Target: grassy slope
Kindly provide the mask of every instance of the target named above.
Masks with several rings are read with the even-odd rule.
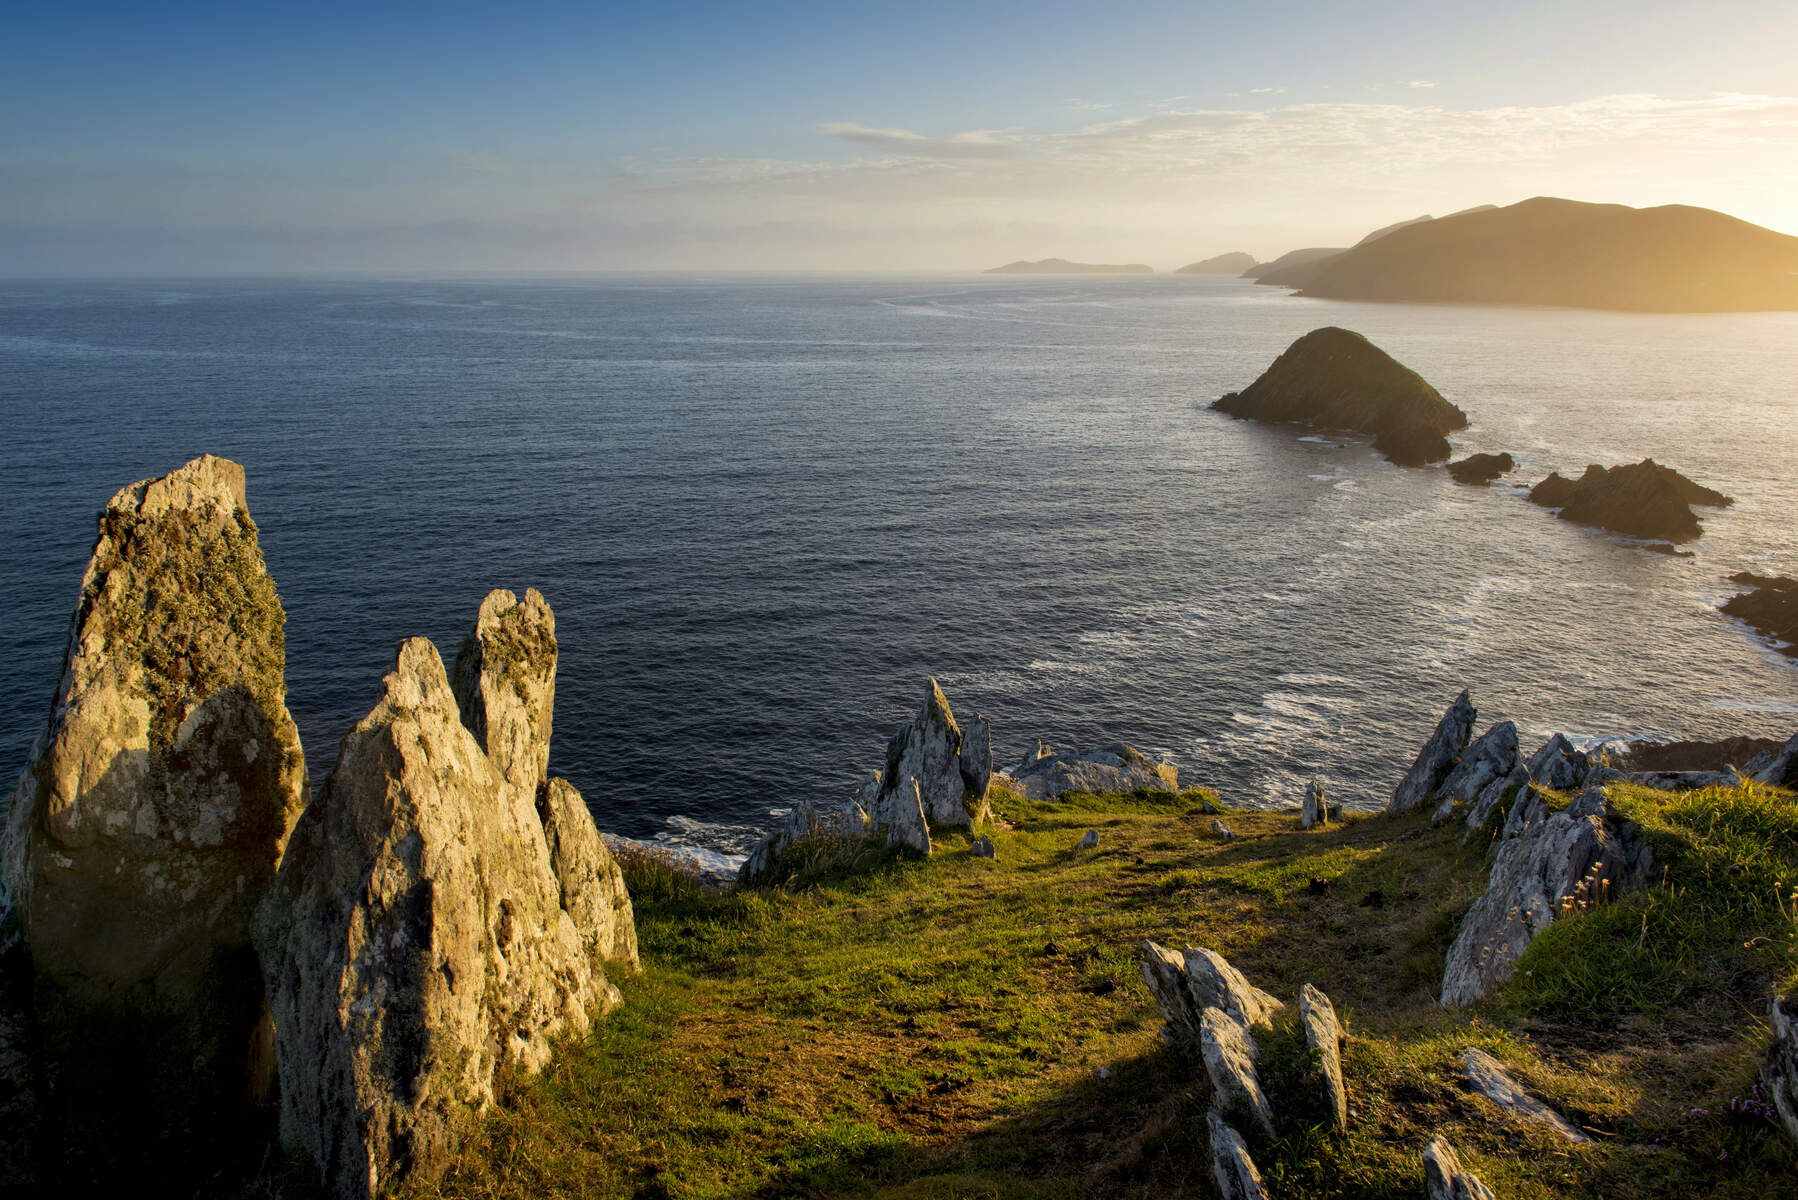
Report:
[[[1659,800],[1626,789],[1619,802],[1647,826],[1677,883],[1560,923],[1522,962],[1517,983],[1481,1009],[1446,1014],[1434,1006],[1443,955],[1462,912],[1484,886],[1487,845],[1418,816],[1368,818],[1301,834],[1291,814],[1232,814],[1237,841],[1218,842],[1188,796],[1079,798],[1055,807],[999,796],[998,862],[970,858],[966,835],[945,834],[930,861],[882,861],[860,875],[800,875],[781,890],[704,897],[639,870],[633,880],[645,970],[623,983],[628,1005],[506,1102],[445,1181],[412,1193],[466,1196],[813,1196],[964,1197],[1212,1194],[1203,1122],[1209,1091],[1201,1065],[1159,1041],[1160,1019],[1132,957],[1138,938],[1212,946],[1289,1005],[1307,980],[1328,991],[1350,1034],[1344,1065],[1354,1118],[1346,1135],[1324,1132],[1303,1082],[1309,1063],[1289,1012],[1262,1042],[1262,1077],[1283,1120],[1279,1141],[1252,1147],[1275,1197],[1422,1195],[1420,1148],[1442,1130],[1502,1197],[1772,1195],[1788,1186],[1798,1159],[1769,1121],[1731,1111],[1731,1100],[1752,1094],[1770,978],[1793,979],[1791,882],[1798,879],[1798,800],[1761,789]],[[1500,1119],[1459,1085],[1459,1051],[1482,1045],[1597,1139],[1584,1148]],[[1101,833],[1097,853],[1070,850],[1088,826]]]

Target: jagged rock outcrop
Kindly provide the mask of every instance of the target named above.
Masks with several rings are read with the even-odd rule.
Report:
[[[1449,448],[1443,434],[1466,427],[1467,417],[1423,379],[1355,332],[1326,326],[1300,337],[1251,385],[1239,393],[1226,394],[1210,407],[1233,416],[1264,421],[1297,423],[1316,428],[1353,431],[1374,436],[1376,448],[1400,465],[1420,465],[1449,458]]]
[[[1208,1113],[1207,1120],[1214,1178],[1221,1200],[1267,1200],[1267,1193],[1260,1175],[1240,1134],[1214,1110]]]
[[[871,813],[871,828],[886,831],[886,846],[903,848],[925,856],[932,854],[933,846],[920,788],[915,778],[908,778],[902,786],[893,789],[884,786]]]
[[[965,798],[976,806],[985,801],[994,775],[990,723],[976,711],[964,732],[959,754],[959,768],[963,781]]]
[[[1215,1008],[1248,1027],[1268,1023],[1272,1013],[1283,1007],[1282,1002],[1254,986],[1221,955],[1208,949],[1186,946],[1182,954],[1174,952],[1148,939],[1139,944],[1139,960],[1145,980],[1166,1022],[1163,1037],[1171,1042],[1196,1038],[1205,1009]]]
[[[1328,806],[1322,781],[1314,778],[1308,783],[1300,814],[1300,828],[1306,829],[1325,824],[1328,819]]]
[[[1798,580],[1780,576],[1761,576],[1746,571],[1731,575],[1731,581],[1750,589],[1733,597],[1721,606],[1722,613],[1747,622],[1762,635],[1774,641],[1782,654],[1798,658]]]
[[[251,939],[251,919],[308,793],[299,736],[284,703],[284,613],[261,555],[239,464],[206,455],[159,479],[141,481],[116,493],[101,514],[49,720],[13,793],[0,858],[0,889],[9,896],[30,969],[31,1034],[41,1054],[49,1176],[78,1187],[112,1171],[188,1170],[192,1144],[237,1136],[247,1116],[268,1094],[268,1019]]]
[[[1753,779],[1757,782],[1798,790],[1798,734],[1795,734],[1772,758],[1766,766],[1753,773]]]
[[[1508,452],[1499,454],[1483,453],[1475,454],[1461,460],[1448,463],[1445,469],[1456,481],[1472,485],[1485,486],[1515,469],[1516,465],[1512,456]]]
[[[1535,486],[1528,496],[1533,503],[1559,509],[1559,518],[1635,537],[1681,543],[1695,540],[1703,532],[1691,505],[1722,507],[1734,504],[1732,498],[1697,484],[1672,469],[1648,460],[1614,469],[1591,464],[1577,481],[1554,474]]]
[[[1270,1138],[1274,1133],[1272,1110],[1261,1087],[1256,1069],[1257,1048],[1247,1024],[1214,1007],[1207,1007],[1201,1014],[1199,1029],[1199,1048],[1212,1085],[1214,1110],[1233,1119],[1249,1116]]]
[[[1770,1002],[1769,1023],[1772,1035],[1760,1073],[1761,1079],[1771,1093],[1775,1109],[1785,1130],[1792,1139],[1798,1142],[1798,994],[1780,995],[1776,993]]]
[[[1492,783],[1509,775],[1516,768],[1519,746],[1516,727],[1511,721],[1500,721],[1462,752],[1459,762],[1441,783],[1433,795],[1457,802],[1473,801]]]
[[[1496,1200],[1493,1192],[1477,1177],[1464,1169],[1451,1145],[1439,1135],[1429,1143],[1423,1154],[1427,1200]]]
[[[338,1197],[368,1197],[394,1178],[440,1172],[475,1114],[493,1102],[496,1076],[503,1066],[533,1072],[547,1063],[554,1038],[580,1035],[620,998],[588,948],[596,939],[566,911],[541,820],[527,791],[513,784],[466,728],[441,660],[429,640],[403,642],[379,703],[343,740],[336,765],[299,823],[257,923],[278,1041],[284,1141]]]
[[[1515,798],[1530,782],[1528,770],[1522,763],[1516,763],[1504,777],[1492,780],[1484,787],[1468,810],[1465,821],[1467,829],[1471,831],[1483,827],[1493,811],[1509,797]]]
[[[903,794],[910,780],[915,780],[929,822],[950,827],[968,827],[985,814],[985,792],[973,793],[964,777],[961,759],[964,736],[936,679],[931,678],[923,706],[917,716],[893,735],[888,747],[881,794],[873,808],[882,809],[889,794]],[[976,746],[976,759],[968,773],[978,778],[983,772],[990,781],[990,735],[981,735],[987,746],[983,771]],[[876,824],[882,823],[876,811]]]
[[[1496,1058],[1475,1047],[1468,1047],[1463,1056],[1464,1074],[1474,1091],[1521,1120],[1546,1126],[1571,1142],[1582,1143],[1590,1140],[1557,1112],[1529,1093],[1515,1081]]]
[[[1308,1047],[1317,1054],[1333,1123],[1338,1128],[1346,1127],[1348,1109],[1341,1065],[1342,1030],[1331,1003],[1326,994],[1307,982],[1301,988],[1299,996],[1299,1015],[1306,1034]]]
[[[475,625],[460,646],[450,677],[463,722],[482,746],[492,764],[510,782],[534,793],[547,777],[558,653],[553,612],[536,589],[528,589],[522,604],[510,590],[492,590],[481,602]]]
[[[1526,760],[1525,766],[1533,782],[1538,786],[1558,790],[1565,790],[1577,786],[1584,780],[1592,765],[1588,756],[1579,750],[1563,735],[1557,732]]]
[[[1125,743],[1113,743],[1083,751],[1044,755],[1015,770],[1012,776],[1014,788],[1031,799],[1051,799],[1070,792],[1107,793],[1128,793],[1139,789],[1178,791],[1178,769],[1174,764],[1156,761]]]
[[[1542,798],[1532,787],[1520,794],[1498,847],[1485,893],[1470,908],[1447,955],[1440,1003],[1445,1007],[1470,1004],[1510,977],[1517,959],[1537,935],[1560,916],[1599,904],[1644,881],[1653,869],[1653,853],[1634,825],[1611,815],[1601,788],[1586,792],[1565,811],[1546,815]]]
[[[536,805],[549,853],[550,868],[558,886],[561,908],[570,916],[591,958],[633,970],[640,964],[633,907],[620,866],[602,840],[587,804],[571,783],[559,777],[550,779],[538,792]]]
[[[1471,703],[1469,691],[1464,690],[1443,715],[1429,740],[1396,788],[1387,808],[1388,812],[1397,813],[1409,811],[1427,802],[1454,768],[1468,744],[1477,712]]]

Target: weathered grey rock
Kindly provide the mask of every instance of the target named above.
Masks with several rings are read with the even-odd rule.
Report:
[[[970,854],[975,857],[990,859],[996,859],[996,848],[991,838],[983,834],[975,839],[970,849]]]
[[[1526,766],[1533,781],[1540,787],[1562,790],[1578,786],[1592,766],[1589,759],[1569,742],[1563,735],[1557,732],[1527,760]]]
[[[551,778],[539,792],[536,805],[545,836],[551,869],[559,890],[561,907],[572,919],[583,945],[596,960],[633,970],[640,964],[633,908],[621,869],[601,838],[590,811],[579,792],[565,778]]]
[[[251,939],[251,919],[308,793],[298,733],[284,705],[284,615],[246,507],[243,468],[206,455],[161,478],[120,489],[101,513],[48,722],[13,793],[0,855],[0,890],[8,894],[31,963],[30,1016],[48,1090],[40,1111],[60,1182],[82,1188],[113,1171],[171,1170],[170,1186],[181,1187],[195,1145],[235,1137],[270,1088],[268,1019]]]
[[[901,847],[926,856],[931,854],[933,848],[919,785],[915,779],[907,779],[902,786],[889,787],[884,783],[874,811],[870,814],[872,828],[887,832],[887,847]]]
[[[1452,770],[1468,743],[1477,713],[1471,702],[1469,692],[1464,690],[1444,714],[1429,740],[1393,793],[1387,811],[1395,813],[1410,811],[1428,801]]]
[[[959,767],[967,799],[978,803],[986,798],[993,775],[990,725],[986,718],[976,712],[964,731],[959,757]]]
[[[1461,759],[1435,792],[1437,796],[1460,802],[1475,801],[1482,791],[1493,782],[1508,776],[1518,763],[1518,740],[1516,726],[1511,721],[1502,721],[1495,724],[1463,752]]]
[[[1605,811],[1602,792],[1594,790],[1564,812],[1544,816],[1526,815],[1516,831],[1500,839],[1486,891],[1470,908],[1447,955],[1440,1002],[1444,1007],[1470,1004],[1510,977],[1517,959],[1537,934],[1567,911],[1600,903],[1643,881],[1652,869],[1652,852],[1631,824],[1612,819]],[[1530,814],[1546,812],[1538,795],[1530,788],[1518,801],[1512,818],[1528,805]]]
[[[1076,850],[1088,850],[1097,849],[1099,842],[1099,837],[1096,830],[1088,829],[1076,846]]]
[[[1529,784],[1528,770],[1518,762],[1506,776],[1488,783],[1468,810],[1465,823],[1469,830],[1479,829],[1484,826],[1494,808],[1503,803],[1507,794],[1514,795]]]
[[[1782,996],[1776,993],[1771,1000],[1769,1020],[1772,1036],[1760,1073],[1762,1080],[1771,1092],[1775,1108],[1785,1130],[1792,1139],[1798,1142],[1798,994]]]
[[[1455,812],[1456,802],[1452,797],[1444,797],[1432,812],[1432,824],[1437,825],[1444,824],[1452,818]]]
[[[1325,824],[1328,819],[1328,806],[1326,801],[1324,783],[1319,779],[1313,778],[1308,784],[1301,809],[1300,828],[1306,829]]]
[[[1211,950],[1187,946],[1180,955],[1148,939],[1139,944],[1139,956],[1144,978],[1166,1022],[1164,1038],[1172,1042],[1196,1038],[1204,1010],[1214,1007],[1247,1026],[1266,1024],[1282,1002],[1254,986],[1222,956]]]
[[[1520,1119],[1547,1126],[1571,1142],[1582,1143],[1591,1140],[1550,1107],[1527,1092],[1508,1073],[1500,1061],[1474,1046],[1464,1051],[1464,1071],[1470,1085],[1478,1093]]]
[[[1232,1118],[1251,1117],[1268,1136],[1273,1134],[1272,1112],[1258,1079],[1256,1068],[1256,1045],[1247,1025],[1212,1006],[1203,1010],[1200,1021],[1199,1046],[1213,1089],[1213,1109]]]
[[[1022,794],[1033,799],[1051,799],[1070,792],[1107,793],[1126,793],[1141,789],[1160,791],[1178,791],[1178,769],[1174,764],[1156,761],[1125,743],[1113,743],[1080,752],[1053,754],[1037,759],[1014,772],[1013,778]]]
[[[556,1038],[585,1034],[593,1016],[619,1003],[619,995],[594,961],[562,900],[543,825],[531,801],[497,769],[464,725],[440,658],[431,643],[418,637],[402,644],[378,705],[343,739],[337,763],[298,825],[257,923],[278,1040],[284,1143],[316,1168],[334,1196],[361,1198],[407,1175],[438,1175],[476,1114],[490,1105],[502,1066],[529,1074],[547,1063]]]
[[[1526,786],[1516,794],[1500,832],[1500,842],[1515,838],[1535,828],[1551,814],[1541,794],[1532,786]]]
[[[923,707],[915,718],[896,732],[889,743],[882,795],[874,807],[882,808],[889,794],[906,792],[910,781],[915,781],[928,821],[950,827],[969,827],[985,813],[984,790],[978,797],[970,794],[962,773],[960,754],[964,736],[937,681],[932,677]]]
[[[558,652],[553,612],[536,589],[528,589],[522,604],[510,590],[494,590],[482,600],[474,627],[461,643],[451,676],[462,719],[502,777],[533,796],[547,779]]]
[[[1220,820],[1214,819],[1210,824],[1209,828],[1213,834],[1226,841],[1235,839],[1236,835],[1231,829]]]
[[[1429,1143],[1423,1154],[1427,1200],[1495,1200],[1494,1194],[1478,1177],[1464,1170],[1452,1146],[1439,1136]]]
[[[1241,1136],[1213,1110],[1207,1117],[1214,1178],[1221,1200],[1267,1200],[1266,1189]]]
[[[1771,762],[1751,774],[1756,782],[1798,790],[1798,733],[1794,735],[1774,756]]]
[[[1346,1126],[1348,1109],[1341,1065],[1342,1030],[1332,1005],[1326,994],[1307,982],[1301,988],[1299,996],[1299,1016],[1305,1030],[1308,1046],[1318,1054],[1333,1122],[1339,1129]]]

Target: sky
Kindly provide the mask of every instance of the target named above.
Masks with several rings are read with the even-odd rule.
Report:
[[[1234,249],[1265,259],[1304,245],[1342,245],[1394,220],[1543,195],[1635,205],[1694,204],[1798,235],[1798,4],[1790,0],[1567,0],[1487,3],[1278,0],[1223,5],[1194,0],[733,3],[215,3],[97,4],[11,0],[0,45],[0,275],[431,274],[632,270],[973,270],[1025,257],[1147,263],[1161,269]]]

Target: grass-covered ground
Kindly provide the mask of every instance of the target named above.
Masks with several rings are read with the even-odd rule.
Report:
[[[1524,957],[1515,983],[1478,1008],[1446,1013],[1435,1006],[1444,954],[1461,915],[1486,883],[1487,843],[1419,816],[1366,818],[1301,833],[1292,814],[1231,813],[1235,842],[1212,837],[1197,794],[1083,797],[1048,805],[996,794],[998,861],[970,857],[968,836],[946,832],[927,862],[870,853],[859,872],[821,871],[789,859],[793,877],[778,889],[706,895],[646,862],[631,867],[644,969],[621,983],[628,1003],[545,1074],[515,1090],[445,1180],[412,1195],[552,1197],[1042,1197],[1211,1195],[1204,1070],[1188,1052],[1162,1046],[1159,1015],[1134,961],[1139,939],[1214,947],[1290,1008],[1262,1045],[1262,1075],[1281,1121],[1278,1140],[1250,1142],[1273,1197],[1422,1196],[1421,1147],[1441,1131],[1501,1198],[1794,1195],[1798,1157],[1777,1126],[1741,1105],[1753,1096],[1770,988],[1794,981],[1798,797],[1762,788],[1668,796],[1619,787],[1616,803],[1647,828],[1672,882],[1560,923]],[[1324,1130],[1291,1008],[1305,981],[1328,992],[1349,1033],[1343,1062],[1353,1117],[1345,1134]],[[1483,1046],[1595,1140],[1581,1147],[1503,1118],[1460,1084],[1460,1051]],[[1088,827],[1100,832],[1097,852],[1072,850]]]

